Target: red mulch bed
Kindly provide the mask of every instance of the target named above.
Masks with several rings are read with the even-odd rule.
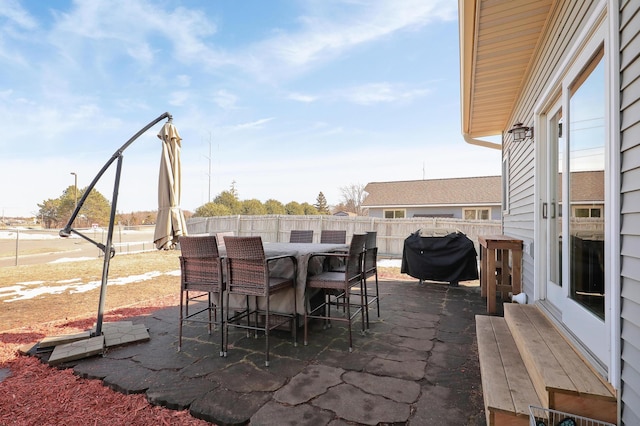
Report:
[[[144,395],[125,395],[114,391],[103,385],[101,381],[84,379],[74,375],[71,369],[63,370],[54,368],[42,363],[38,358],[19,355],[18,350],[21,346],[36,343],[44,337],[76,333],[90,328],[95,323],[95,318],[84,318],[71,321],[36,325],[0,333],[0,370],[0,377],[4,377],[7,369],[10,370],[9,376],[0,382],[0,425],[54,425],[63,424],[68,426],[103,425],[113,426],[118,425],[209,425],[209,423],[192,417],[187,411],[176,411],[149,404]],[[175,297],[154,301],[153,306],[144,306],[123,308],[106,314],[103,321],[116,321],[147,314],[162,307],[176,304]]]

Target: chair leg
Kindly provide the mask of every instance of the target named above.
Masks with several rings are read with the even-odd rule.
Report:
[[[225,332],[224,328],[225,324],[224,317],[224,300],[223,293],[224,292],[220,291],[218,298],[220,310],[220,319],[219,328],[221,336],[220,341],[220,357],[226,356],[225,347]],[[216,323],[218,314],[216,308]]]
[[[348,349],[350,353],[353,351],[352,334],[352,324],[350,310],[350,306],[349,299],[350,301],[349,287],[345,288],[345,293],[346,309],[347,315],[348,331],[349,347]]]
[[[369,302],[368,291],[367,278],[365,274],[361,282],[361,292],[360,290],[361,295],[364,293],[364,300],[361,296],[361,304],[363,310],[362,314],[366,324],[366,329],[369,329],[369,308],[368,310]]]
[[[309,298],[310,299],[309,293],[306,288],[305,290],[304,305],[304,319],[303,317],[304,325],[304,331],[303,342],[304,346],[307,346],[308,342],[308,313],[310,302]]]
[[[380,299],[379,294],[378,277],[377,270],[376,268],[375,277],[375,281],[376,297],[377,313],[378,319],[380,316]]]
[[[361,285],[360,298],[360,305],[362,321],[362,335],[366,334],[365,333],[365,325],[367,330],[369,327],[368,301],[366,289],[366,278],[359,281]]]
[[[269,300],[270,298],[267,292],[266,301],[265,326],[265,337],[266,343],[265,341],[266,348],[265,357],[266,355],[265,362],[265,367],[269,367],[269,345],[270,323],[270,305]],[[257,319],[257,305],[258,301],[256,297],[256,321]],[[257,336],[257,329],[256,331],[256,338]]]
[[[208,307],[208,334],[211,335],[212,331],[212,311],[213,307],[211,298],[211,294],[210,291],[207,295]]]
[[[293,296],[294,304],[293,315],[293,319],[292,321],[293,331],[294,347],[297,347],[297,334],[298,324],[297,303],[297,298],[296,289],[294,285],[293,290]]]
[[[181,291],[180,296],[180,302],[179,323],[179,336],[178,351],[181,351],[182,342],[182,338],[183,316],[183,305],[184,293],[185,292]]]

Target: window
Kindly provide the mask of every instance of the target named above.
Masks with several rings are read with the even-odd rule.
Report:
[[[569,86],[569,105],[571,113],[569,125],[568,162],[569,179],[568,192],[574,215],[569,222],[569,230],[571,241],[569,257],[570,273],[571,297],[600,318],[604,318],[605,310],[604,299],[606,291],[605,280],[606,257],[604,251],[607,240],[604,230],[605,219],[602,208],[592,205],[580,205],[576,202],[586,199],[600,199],[599,188],[604,188],[605,152],[607,142],[606,123],[606,106],[604,50],[600,49],[593,58]],[[589,192],[584,194],[580,184],[582,174],[590,172],[599,178],[586,187]]]
[[[405,218],[406,214],[405,215],[405,210],[385,210],[383,211],[384,215],[384,218],[388,219]]]
[[[466,220],[489,220],[491,216],[491,208],[477,208],[475,209],[463,209],[463,218]]]
[[[580,207],[574,207],[574,217],[579,218],[598,218],[602,217],[602,207],[594,207],[582,206]]]

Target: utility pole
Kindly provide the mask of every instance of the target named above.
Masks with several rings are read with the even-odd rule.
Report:
[[[209,132],[209,155],[204,157],[208,159],[208,174],[207,172],[208,180],[208,193],[207,202],[211,202],[211,177],[212,177],[211,173],[212,147],[211,132]]]
[[[211,132],[209,132],[209,147],[208,168],[208,202],[211,202],[211,161],[212,153],[211,151],[212,149]]]
[[[71,172],[70,174],[74,176],[74,189],[75,203],[75,207],[77,210],[78,202],[78,192],[77,181],[78,177],[76,172]]]

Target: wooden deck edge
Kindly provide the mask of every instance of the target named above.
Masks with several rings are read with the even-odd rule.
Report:
[[[528,408],[530,404],[541,405],[536,392],[504,319],[500,317],[476,315],[476,328],[484,403],[488,425],[508,425],[527,424],[529,413]]]
[[[505,304],[505,317],[523,358],[540,398],[544,402],[541,406],[608,422],[615,423],[617,414],[617,397],[611,386],[606,383],[601,376],[557,326],[536,305],[517,305]],[[563,373],[567,378],[559,376]]]
[[[550,395],[553,394],[561,394],[566,395],[588,399],[596,401],[603,401],[608,402],[617,403],[617,399],[614,395],[609,396],[584,392],[580,392],[568,391],[564,389],[555,388],[551,387],[547,387],[547,391]]]

